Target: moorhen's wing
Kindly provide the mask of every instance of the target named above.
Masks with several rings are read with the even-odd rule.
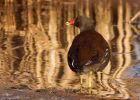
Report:
[[[81,39],[79,38],[75,38],[73,42],[71,47],[70,48],[69,52],[68,53],[68,63],[71,69],[75,72],[83,70],[84,65],[85,66],[88,66],[92,64],[95,64],[99,62],[99,54],[96,48],[91,45],[87,39],[85,39],[81,41]]]
[[[88,61],[83,65],[87,66],[91,66],[90,65],[98,63],[98,55],[99,57],[97,50],[95,48],[93,51],[92,49],[92,54],[88,56],[90,56],[90,57],[89,61],[87,58]]]
[[[78,45],[76,41],[78,39],[74,39],[74,40],[68,52],[68,65],[69,65],[71,70],[75,72],[77,72],[78,68],[78,63],[77,62],[78,56],[78,52],[77,54],[78,50]]]

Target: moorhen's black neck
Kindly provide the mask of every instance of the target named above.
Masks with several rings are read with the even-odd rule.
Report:
[[[95,22],[91,19],[83,16],[78,16],[75,21],[74,26],[78,27],[79,29],[80,27],[80,32],[82,32],[90,30],[95,30],[94,23]]]
[[[90,24],[92,25],[89,24],[87,25],[83,25],[80,27],[78,28],[80,28],[80,32],[84,32],[86,31],[93,30],[91,31],[95,30],[95,29],[94,25]]]

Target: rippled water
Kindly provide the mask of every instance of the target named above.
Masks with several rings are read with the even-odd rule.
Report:
[[[88,8],[85,7],[87,10],[80,11],[82,12],[76,10],[75,5],[77,5],[76,2],[65,2],[58,5],[62,7],[57,8],[55,2],[54,4],[49,1],[45,2],[47,3],[42,3],[41,6],[36,4],[28,7],[28,20],[26,14],[27,7],[14,6],[16,9],[14,13],[16,13],[15,16],[12,12],[14,11],[11,8],[8,12],[8,7],[5,15],[6,19],[10,17],[8,25],[3,27],[3,22],[0,22],[0,35],[1,33],[0,40],[0,77],[1,83],[17,85],[26,85],[30,88],[35,89],[42,89],[50,87],[62,88],[67,89],[80,89],[79,75],[71,71],[67,63],[67,53],[70,45],[75,36],[79,33],[78,29],[71,26],[66,26],[65,23],[68,19],[73,18],[79,14],[82,13],[81,15],[88,15]],[[98,24],[97,31],[101,33],[105,38],[108,42],[112,51],[112,56],[109,64],[105,68],[103,73],[98,73],[97,77],[98,83],[95,81],[94,85],[93,94],[106,97],[119,98],[140,97],[140,49],[140,24],[131,25],[126,23],[121,22],[123,26],[115,24],[100,26],[100,23],[96,23]],[[88,76],[84,75],[84,81],[83,85],[86,89]],[[32,11],[33,8],[36,12],[34,14]],[[1,9],[2,13],[5,9]],[[1,19],[5,16],[1,15]],[[16,18],[16,22],[14,22],[14,18]],[[22,12],[21,8],[25,9]],[[88,16],[94,16],[92,14]],[[79,5],[84,5],[83,3]],[[28,27],[24,26],[28,25]],[[16,15],[18,13],[20,14]]]

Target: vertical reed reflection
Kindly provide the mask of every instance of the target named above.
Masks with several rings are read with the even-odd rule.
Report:
[[[69,26],[65,26],[66,21],[79,15],[87,16],[95,19],[96,25],[96,30],[101,33],[104,37],[109,43],[112,51],[112,55],[110,63],[106,67],[102,73],[99,72],[95,81],[97,85],[93,90],[96,95],[123,98],[129,98],[130,94],[127,89],[127,85],[121,77],[123,73],[126,69],[132,65],[133,61],[139,59],[139,56],[134,59],[132,54],[128,52],[132,52],[132,47],[134,44],[134,54],[139,55],[138,50],[137,49],[140,42],[136,41],[132,44],[133,31],[139,35],[139,33],[135,27],[125,23],[130,20],[133,11],[132,0],[125,1],[121,0],[113,1],[102,0],[102,2],[95,0],[67,0],[69,1],[64,0],[60,2],[60,0],[56,1],[46,0],[23,0],[25,1],[17,0],[1,0],[0,3],[0,73],[8,73],[9,77],[12,77],[11,80],[14,85],[24,84],[34,89],[46,88],[51,87],[62,88],[79,89],[80,86],[79,81],[79,77],[73,72],[69,69],[67,62],[67,52],[75,36],[79,33],[79,29]],[[117,25],[114,25],[114,19],[117,23]],[[116,10],[112,9],[115,8]],[[112,11],[114,14],[113,16]]]

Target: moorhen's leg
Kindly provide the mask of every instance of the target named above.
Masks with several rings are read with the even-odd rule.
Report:
[[[89,72],[88,81],[88,87],[89,85],[88,89],[89,88],[88,92],[90,93],[88,94],[92,94],[92,87],[93,79],[92,81],[93,77],[92,79],[93,73],[92,71]]]
[[[83,75],[80,75],[80,91],[82,94],[83,90]]]
[[[96,83],[97,81],[98,90],[103,90],[105,86],[104,85],[102,81],[103,81],[102,78],[103,77],[101,72],[97,72],[96,75],[96,81],[97,79]]]

